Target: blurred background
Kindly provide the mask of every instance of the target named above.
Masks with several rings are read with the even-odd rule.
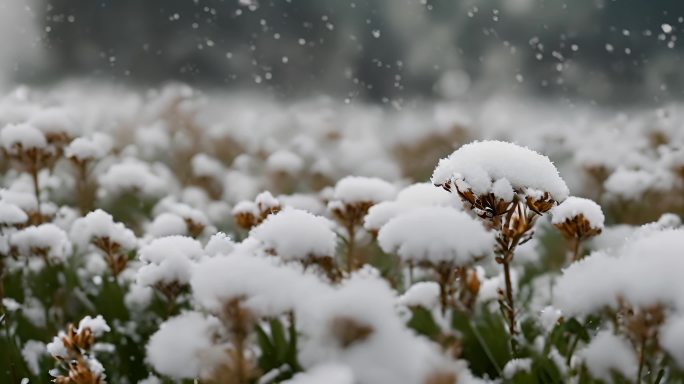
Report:
[[[469,99],[487,97],[493,93],[574,100],[607,105],[639,103],[649,105],[682,98],[684,90],[683,51],[684,2],[678,0],[327,0],[4,0],[0,1],[0,78],[4,84],[50,85],[72,78],[85,78],[148,87],[175,80],[196,86],[232,91],[255,89],[282,99],[324,94],[350,102],[356,100],[400,106],[408,101],[442,99]]]

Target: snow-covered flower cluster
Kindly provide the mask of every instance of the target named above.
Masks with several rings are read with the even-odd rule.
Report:
[[[0,338],[0,375],[9,374],[7,382],[40,381],[49,372],[55,382],[67,384],[194,382],[248,383],[437,384],[493,382],[677,382],[684,379],[684,310],[682,268],[684,193],[684,138],[675,122],[676,110],[612,119],[590,108],[577,107],[578,118],[556,118],[553,104],[540,108],[495,99],[473,108],[445,104],[395,111],[352,105],[340,108],[328,101],[287,103],[208,96],[186,86],[172,85],[145,93],[93,89],[86,98],[75,89],[16,92],[0,100]]]

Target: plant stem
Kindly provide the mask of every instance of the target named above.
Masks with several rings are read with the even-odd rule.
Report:
[[[354,224],[347,225],[348,236],[348,240],[347,247],[348,245],[347,254],[347,270],[350,274],[355,268],[355,244],[356,230]]]
[[[637,377],[636,383],[641,383],[641,378],[643,373],[643,369],[645,361],[645,350],[647,341],[647,337],[643,337],[640,344],[639,357],[639,363]]]
[[[38,171],[37,167],[31,167],[31,171],[30,171],[33,183],[34,191],[36,202],[37,215],[38,219],[38,224],[42,223],[41,205],[40,200],[40,195],[39,178]]]
[[[503,263],[505,282],[505,287],[506,309],[510,338],[511,348],[513,355],[517,355],[517,342],[514,340],[517,333],[514,302],[512,285],[510,273],[510,261],[512,258],[512,252],[508,252],[504,255],[502,265]]]
[[[572,258],[571,261],[574,262],[579,260],[580,256],[580,248],[581,240],[578,238],[574,238],[571,242],[571,254]]]

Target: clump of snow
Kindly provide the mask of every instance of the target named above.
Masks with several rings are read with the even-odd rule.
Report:
[[[13,125],[11,124],[4,127],[0,132],[0,143],[4,149],[10,153],[13,153],[19,146],[22,150],[37,149],[41,149],[47,147],[47,141],[44,134],[37,128],[29,124],[23,124]]]
[[[440,289],[438,283],[431,281],[425,281],[423,282],[418,282],[410,286],[403,295],[398,298],[397,303],[408,307],[419,306],[429,309],[436,308],[439,302],[439,295]]]
[[[200,243],[192,238],[183,236],[169,236],[153,240],[152,242],[142,248],[139,253],[139,259],[145,263],[138,271],[137,277],[138,283],[144,286],[153,286],[159,284],[166,284],[177,283],[182,285],[187,284],[190,280],[193,262],[197,261],[203,256],[204,252]]]
[[[680,315],[671,315],[660,328],[659,337],[659,342],[662,347],[675,361],[680,367],[684,367],[684,343],[681,342],[684,340],[684,316]]]
[[[84,249],[95,239],[108,239],[110,242],[118,244],[123,249],[130,250],[136,248],[137,239],[133,232],[121,223],[115,222],[112,216],[108,213],[100,209],[98,209],[87,214],[85,217],[75,220],[71,227],[70,236],[74,243]]]
[[[637,375],[638,361],[633,349],[629,342],[607,330],[599,332],[589,343],[585,348],[576,353],[582,360],[593,377],[612,383],[612,372],[616,372],[626,378],[630,379]]]
[[[112,194],[116,195],[128,192],[141,194],[148,197],[157,197],[168,193],[169,189],[169,185],[166,179],[155,169],[148,164],[132,158],[128,158],[113,165],[99,177],[99,184],[103,189]]]
[[[684,301],[678,293],[683,289],[680,272],[684,265],[684,261],[678,251],[684,247],[684,229],[666,229],[630,239],[623,246],[608,253],[604,252],[595,252],[585,259],[573,264],[563,271],[563,275],[559,278],[554,293],[554,305],[570,316],[594,313],[604,307],[617,308],[619,298],[632,305],[644,308],[657,304],[664,304],[684,309]]]
[[[225,172],[223,165],[217,160],[205,154],[201,153],[194,156],[191,161],[192,171],[195,176],[212,178],[218,180],[222,178]]]
[[[601,208],[597,203],[589,199],[571,196],[569,197],[560,204],[551,210],[553,224],[561,224],[567,220],[571,220],[577,216],[581,215],[588,221],[592,228],[603,229],[605,217]]]
[[[260,315],[265,316],[276,316],[299,306],[305,297],[310,296],[310,292],[315,292],[327,288],[322,282],[311,275],[305,274],[293,268],[276,264],[276,259],[263,258],[235,252],[227,257],[208,258],[203,260],[194,267],[192,278],[190,282],[194,298],[203,307],[211,311],[220,311],[224,304],[232,300],[243,300],[242,305]]]
[[[161,324],[159,330],[151,336],[146,348],[147,358],[156,371],[175,379],[192,379],[200,377],[208,369],[206,356],[210,351],[213,345],[213,338],[220,328],[220,322],[215,317],[209,317],[197,312],[187,312],[172,318]]]
[[[69,111],[63,108],[54,107],[50,108],[40,109],[33,115],[29,121],[29,123],[37,128],[47,136],[56,135],[65,135],[68,137],[73,137],[77,130],[76,123],[70,114]]]
[[[50,223],[37,226],[31,226],[23,229],[13,234],[10,240],[11,245],[16,247],[21,255],[28,256],[28,255],[41,256],[54,261],[64,261],[71,255],[72,249],[72,245],[64,231],[55,225]]]
[[[429,375],[437,371],[453,369],[435,346],[406,327],[395,309],[396,296],[386,282],[376,277],[359,274],[346,281],[339,287],[315,295],[302,303],[303,307],[298,317],[303,335],[299,357],[302,364],[306,367],[329,363],[341,364],[350,367],[356,381],[366,383],[424,383]]]
[[[24,211],[14,204],[9,203],[2,200],[0,200],[0,226],[13,226],[23,224],[28,220],[28,215]]]
[[[65,149],[65,157],[73,159],[83,162],[83,161],[101,159],[111,150],[112,146],[111,138],[105,134],[101,133],[94,133],[91,138],[85,137],[79,137],[73,140]]]
[[[364,228],[370,231],[377,231],[391,219],[400,214],[419,207],[430,206],[453,206],[456,201],[448,192],[429,183],[415,183],[401,190],[397,195],[395,200],[382,202],[373,206],[368,210],[368,214],[364,218]]]
[[[47,351],[45,343],[35,340],[28,340],[24,345],[21,351],[22,356],[29,370],[34,376],[38,376],[40,373],[40,361]]]
[[[335,256],[335,251],[337,236],[331,229],[333,225],[329,220],[323,217],[313,215],[305,211],[290,208],[286,208],[277,214],[271,215],[262,223],[251,230],[250,237],[255,238],[263,244],[264,248],[287,260],[303,260],[308,258],[331,257]]]
[[[278,150],[269,156],[266,162],[267,169],[272,172],[281,172],[286,174],[295,175],[299,173],[303,169],[304,163],[302,159],[298,155],[286,150]]]
[[[452,208],[440,207],[425,207],[397,216],[382,227],[378,235],[378,242],[383,251],[390,253],[396,253],[404,260],[422,261],[437,264],[441,262],[448,262],[457,265],[469,264],[477,258],[486,256],[493,251],[494,243],[494,235],[485,229],[482,224],[463,212]]]
[[[392,200],[396,196],[397,192],[396,188],[391,184],[379,178],[366,177],[348,176],[338,181],[334,189],[333,196],[333,200],[338,201],[344,204],[367,203],[375,204],[384,201]]]
[[[110,331],[110,328],[102,316],[103,315],[98,315],[94,318],[88,316],[84,317],[78,324],[78,333],[88,328],[92,332],[95,337],[98,337],[105,333]]]
[[[154,237],[161,237],[175,235],[179,235],[184,236],[188,234],[188,230],[187,225],[184,219],[176,214],[166,212],[157,216],[149,226],[147,232],[150,235]]]
[[[443,185],[454,183],[464,190],[471,190],[477,195],[484,195],[497,192],[501,197],[510,196],[509,185],[516,190],[523,190],[530,188],[548,192],[555,201],[563,201],[569,194],[568,188],[549,158],[527,148],[510,143],[498,141],[482,141],[471,143],[463,146],[446,158],[440,160],[432,175],[432,182],[436,185]]]
[[[222,232],[218,232],[211,237],[207,243],[204,248],[204,252],[210,257],[222,255],[227,255],[233,252],[236,245],[229,236]]]
[[[542,327],[547,333],[553,330],[553,328],[557,325],[559,320],[562,316],[562,312],[552,306],[547,306],[540,311],[539,317],[539,321]]]
[[[516,358],[508,361],[504,367],[502,374],[504,378],[508,380],[512,380],[516,374],[523,372],[530,372],[532,367],[532,359],[528,358]]]

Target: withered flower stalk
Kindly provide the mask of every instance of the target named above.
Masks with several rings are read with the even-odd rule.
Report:
[[[602,229],[591,225],[591,224],[584,215],[581,213],[560,223],[554,224],[561,234],[568,242],[572,262],[576,261],[581,258],[581,243],[588,238],[599,235],[602,231]]]
[[[340,202],[331,209],[334,216],[342,225],[345,229],[348,235],[347,240],[347,256],[346,254],[347,271],[351,272],[363,266],[365,260],[359,259],[356,248],[357,236],[357,229],[363,224],[363,219],[370,208],[375,203],[368,202],[344,203]]]
[[[505,200],[496,196],[492,193],[477,195],[471,190],[461,190],[457,185],[453,184],[457,194],[477,215],[492,230],[496,232],[495,261],[503,266],[505,285],[505,291],[501,292],[499,301],[511,335],[511,349],[515,354],[517,350],[517,343],[515,338],[518,333],[510,267],[516,248],[531,239],[533,235],[533,228],[536,218],[549,211],[556,203],[547,192],[535,194],[528,194],[521,190],[515,190],[512,200]],[[440,185],[448,191],[452,191],[452,183]]]

